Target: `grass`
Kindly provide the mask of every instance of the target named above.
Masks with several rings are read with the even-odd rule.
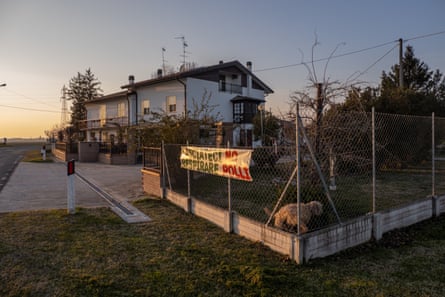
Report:
[[[137,207],[149,215],[154,220],[145,224],[127,224],[107,209],[80,209],[76,215],[70,216],[61,210],[0,214],[0,296],[7,296],[445,296],[445,216],[385,235],[380,243],[370,243],[324,259],[318,259],[301,266],[259,244],[225,232],[212,224],[187,213],[163,200],[147,199],[136,203]]]
[[[46,160],[43,160],[40,150],[31,150],[26,152],[23,159],[21,160],[24,162],[31,162],[44,163],[48,163],[53,162],[51,155],[51,154],[47,152],[46,156]]]
[[[232,208],[239,214],[261,222],[266,222],[268,218],[264,211],[265,207],[273,209],[278,200],[293,169],[292,164],[278,164],[273,168],[269,167],[251,168],[251,173],[254,181],[249,183],[243,181],[231,180],[231,186]],[[380,211],[404,205],[408,203],[426,198],[432,193],[432,186],[431,175],[428,171],[411,169],[402,171],[377,171],[376,211]],[[336,177],[337,191],[330,191],[333,202],[341,220],[343,221],[364,215],[373,211],[372,190],[372,172],[364,170],[357,174],[343,174]],[[201,174],[194,178],[191,173],[191,195],[196,198],[222,208],[228,208],[227,187],[227,179],[220,177]],[[323,216],[315,218],[310,227],[316,229],[339,222],[325,194],[318,177],[313,178],[310,174],[302,175],[301,198],[303,202],[318,200],[324,204]],[[281,205],[296,201],[296,187],[295,182],[290,185]],[[436,194],[445,194],[445,184],[442,180],[443,172],[438,172],[436,179]],[[181,186],[173,183],[173,190],[187,195],[187,184],[184,180]]]

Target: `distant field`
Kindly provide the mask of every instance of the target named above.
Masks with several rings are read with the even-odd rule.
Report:
[[[0,214],[0,296],[349,296],[445,296],[445,216],[385,235],[380,243],[369,243],[324,259],[318,259],[301,266],[257,243],[253,243],[241,237],[227,233],[210,223],[187,213],[163,200],[147,199],[136,203],[137,207],[149,215],[154,220],[144,224],[127,224],[107,209],[80,209],[76,215],[70,216],[61,210]]]

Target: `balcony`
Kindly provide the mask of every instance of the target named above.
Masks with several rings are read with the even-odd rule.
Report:
[[[98,129],[108,127],[124,126],[128,126],[128,117],[118,117],[114,118],[99,119],[91,120],[85,120],[80,122],[80,129],[83,130]]]
[[[221,92],[225,92],[233,94],[242,94],[242,86],[237,84],[228,83],[224,81],[219,81],[219,91]]]

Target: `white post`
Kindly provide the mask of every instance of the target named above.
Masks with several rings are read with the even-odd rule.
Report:
[[[75,179],[74,160],[72,160],[67,163],[67,204],[68,214],[75,214]]]
[[[45,161],[46,159],[46,147],[47,146],[43,145],[41,150],[42,160]]]
[[[231,180],[229,176],[227,179],[228,201],[228,233],[232,233],[233,230],[232,225],[232,206],[231,187]],[[231,148],[230,147],[230,141],[228,141],[227,144],[227,149]]]

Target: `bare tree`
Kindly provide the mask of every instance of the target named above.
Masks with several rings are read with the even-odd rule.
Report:
[[[316,47],[320,44],[318,41],[317,36],[315,36],[315,41],[312,46],[311,53],[311,58],[310,62],[304,62],[304,53],[300,50],[302,57],[302,63],[308,71],[308,85],[301,90],[294,91],[290,97],[290,107],[289,116],[294,117],[296,103],[298,104],[302,113],[305,124],[310,127],[314,135],[315,144],[315,151],[318,155],[320,151],[320,134],[323,115],[329,108],[333,107],[338,99],[344,99],[349,89],[352,84],[342,83],[337,80],[332,80],[327,75],[328,66],[332,58],[338,49],[343,43],[338,44],[326,60],[322,74],[319,78],[315,65],[316,61],[314,56]]]

